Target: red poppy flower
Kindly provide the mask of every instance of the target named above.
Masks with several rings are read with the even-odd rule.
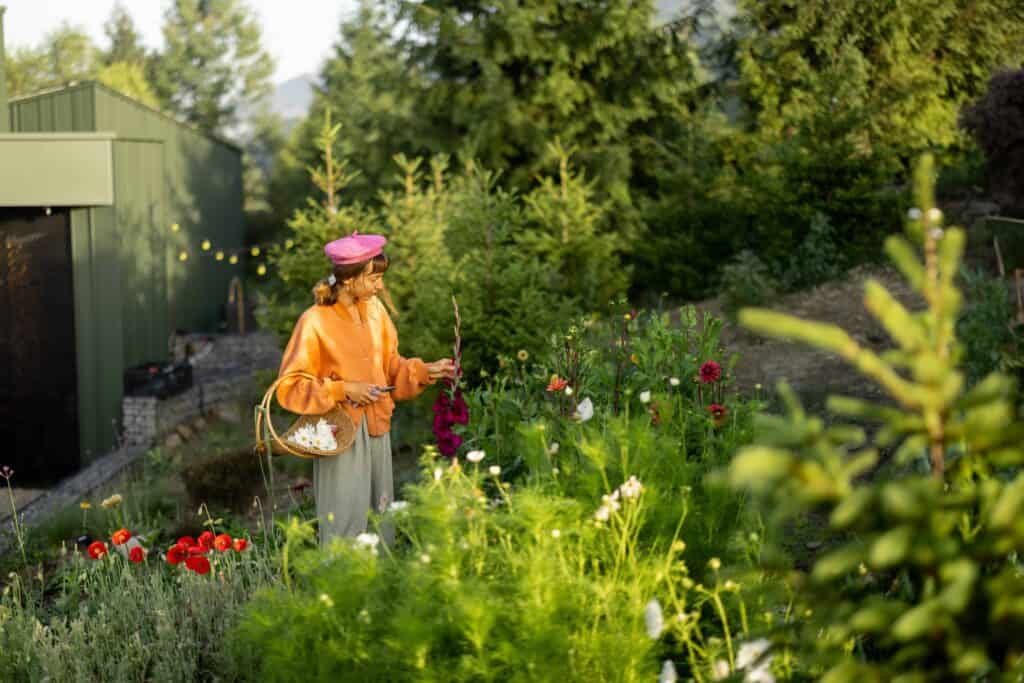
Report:
[[[561,391],[566,387],[568,383],[567,379],[561,378],[557,375],[553,375],[546,389],[549,392],[557,392]]]
[[[94,541],[88,546],[87,551],[90,557],[95,560],[98,560],[107,554],[107,544],[101,541]]]
[[[715,360],[708,360],[701,365],[699,371],[699,378],[702,383],[707,384],[717,382],[721,377],[721,367]]]
[[[196,545],[196,541],[194,537],[190,536],[183,536],[177,540],[176,544],[185,547]]]
[[[711,414],[713,418],[714,424],[717,427],[721,427],[726,421],[728,414],[728,410],[726,407],[716,403],[714,403],[708,406],[708,410]]]
[[[198,545],[207,550],[213,547],[215,536],[212,531],[207,530],[201,533],[198,539]]]
[[[136,563],[140,563],[144,560],[145,552],[141,546],[134,546],[129,552],[128,558],[131,562]]]
[[[114,545],[121,545],[127,542],[132,536],[131,532],[124,528],[122,528],[114,532],[112,536],[112,541]]]
[[[202,556],[207,554],[210,549],[202,546],[197,545],[195,546],[191,546],[185,549],[188,556]]]
[[[240,553],[246,550],[248,543],[245,538],[235,538],[233,544],[233,548],[236,552]]]
[[[185,563],[187,568],[199,574],[203,575],[209,573],[210,569],[210,562],[206,557],[200,556],[192,556],[185,559]]]
[[[232,537],[227,534],[221,534],[216,536],[214,543],[214,548],[220,552],[224,552],[228,550],[232,547]]]
[[[168,549],[167,556],[167,562],[172,565],[176,565],[187,558],[187,551],[186,547],[180,544],[175,544]]]

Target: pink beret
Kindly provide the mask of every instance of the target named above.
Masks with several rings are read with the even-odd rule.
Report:
[[[355,230],[351,235],[333,241],[325,245],[324,250],[329,259],[336,265],[352,264],[366,261],[381,253],[383,246],[388,241],[383,236],[374,234],[359,234]]]

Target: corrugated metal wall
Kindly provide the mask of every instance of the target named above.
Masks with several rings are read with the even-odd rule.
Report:
[[[72,210],[72,252],[75,285],[81,439],[84,463],[105,451],[113,444],[113,423],[120,415],[123,369],[142,362],[166,357],[168,336],[175,329],[214,332],[232,275],[241,273],[243,259],[236,266],[213,258],[219,248],[229,253],[243,249],[244,231],[241,154],[239,148],[206,136],[158,112],[93,82],[10,101],[11,128],[15,132],[66,132],[109,131],[118,135],[114,145],[115,206]],[[208,252],[199,247],[205,238],[213,244]],[[182,249],[189,253],[188,261],[177,260]],[[172,223],[181,227],[172,233]]]
[[[163,144],[159,141],[132,141],[116,140],[114,144],[115,207],[121,255],[120,292],[125,366],[130,367],[146,362],[162,360],[167,355],[169,328],[168,318],[166,257],[168,232],[164,219]]]
[[[163,140],[163,149],[165,207],[163,231],[167,241],[166,257],[168,318],[171,329],[214,330],[218,320],[218,305],[226,300],[231,275],[241,274],[242,262],[232,267],[226,259],[218,263],[214,257],[216,249],[241,250],[244,246],[241,157],[240,150],[214,140],[161,114],[105,88],[99,87],[96,91],[96,130],[113,130],[121,137]],[[210,240],[210,251],[201,251],[202,240]],[[190,255],[187,261],[179,261],[178,254],[184,250]],[[176,233],[169,230],[172,223],[181,226]]]
[[[114,207],[96,207],[71,210],[71,242],[75,304],[80,444],[83,463],[87,463],[110,448],[120,416],[123,390],[122,373],[125,368],[122,327],[122,309],[117,303],[121,289],[120,249]]]

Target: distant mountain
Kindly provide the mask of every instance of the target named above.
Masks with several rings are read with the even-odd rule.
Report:
[[[271,110],[281,116],[289,127],[306,116],[313,101],[315,81],[315,76],[308,74],[303,74],[283,82],[275,87],[270,100]]]

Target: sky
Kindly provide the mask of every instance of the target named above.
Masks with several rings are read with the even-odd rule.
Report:
[[[316,74],[340,33],[340,21],[355,12],[356,0],[247,0],[246,4],[259,15],[263,31],[263,44],[277,63],[273,80],[276,85],[301,74]],[[4,18],[6,47],[9,52],[19,47],[38,46],[45,35],[66,21],[85,30],[99,46],[107,45],[103,27],[110,15],[116,0],[0,0],[8,8]],[[159,49],[162,45],[161,26],[164,9],[169,5],[169,0],[121,0],[132,17],[144,43],[148,48]]]

